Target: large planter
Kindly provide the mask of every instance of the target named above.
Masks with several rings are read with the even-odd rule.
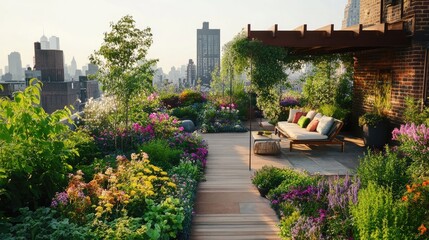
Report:
[[[373,126],[366,125],[368,124],[363,125],[363,138],[365,145],[365,146],[373,148],[383,148],[384,146],[387,142],[387,127],[385,122],[380,122]]]

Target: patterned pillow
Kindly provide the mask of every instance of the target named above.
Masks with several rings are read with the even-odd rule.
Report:
[[[295,115],[297,112],[301,112],[301,110],[299,109],[290,109],[289,111],[289,115],[287,121],[289,122],[293,122]]]
[[[297,112],[297,114],[296,112],[292,122],[295,123],[297,123],[303,114],[303,112]]]
[[[309,123],[310,123],[310,119],[308,117],[302,116],[301,117],[298,121],[297,124],[302,128],[306,128]]]
[[[319,118],[319,123],[316,130],[321,134],[326,135],[327,135],[330,129],[334,122],[334,119],[331,117],[323,116],[320,120]]]
[[[319,122],[317,119],[313,119],[307,126],[306,130],[311,132],[315,132],[317,128],[317,126]]]

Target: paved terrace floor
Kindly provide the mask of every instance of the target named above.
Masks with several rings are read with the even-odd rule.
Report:
[[[317,173],[324,175],[332,175],[352,173],[358,165],[359,157],[363,155],[364,150],[362,141],[358,138],[348,137],[343,137],[346,144],[344,153],[340,152],[339,146],[317,146],[308,147],[304,145],[296,145],[291,153],[287,139],[281,141],[282,153],[277,156],[258,155],[252,154],[252,170],[249,172],[249,132],[245,133],[203,134],[203,138],[207,140],[209,145],[209,154],[206,169],[206,181],[200,183],[197,195],[191,239],[202,239],[206,240],[217,239],[279,239],[278,234],[279,230],[277,226],[278,220],[267,199],[260,197],[256,189],[251,183],[251,177],[254,171],[265,165],[271,165],[281,167],[285,166],[307,171],[312,174]]]

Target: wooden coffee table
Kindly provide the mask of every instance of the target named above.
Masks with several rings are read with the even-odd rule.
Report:
[[[280,153],[280,143],[281,139],[276,135],[273,132],[269,135],[258,135],[258,131],[252,131],[253,142],[254,146],[254,152],[255,154],[268,155],[276,155]]]

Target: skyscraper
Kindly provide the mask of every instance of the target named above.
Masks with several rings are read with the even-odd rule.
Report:
[[[46,50],[50,49],[50,42],[49,42],[47,37],[44,35],[40,38],[40,42],[41,48],[42,50]]]
[[[13,52],[8,55],[8,59],[9,73],[13,74],[12,75],[12,80],[23,80],[24,78],[24,74],[22,66],[21,58],[20,53],[16,52]]]
[[[347,27],[359,24],[360,16],[360,0],[348,0],[348,2],[345,8],[344,13],[344,18],[342,22],[342,28],[347,28]]]
[[[44,82],[64,82],[64,68],[63,51],[59,50],[41,49],[41,43],[37,42],[34,43],[35,53],[35,64],[34,68],[41,71],[42,79],[40,79]]]
[[[70,71],[69,73],[71,77],[71,78],[75,78],[77,68],[77,64],[75,59],[73,56],[70,67]]]
[[[220,29],[209,29],[209,22],[203,22],[203,29],[197,29],[197,79],[201,79],[203,85],[209,86],[211,81],[211,74],[215,68],[220,66]]]
[[[189,62],[187,66],[186,78],[187,82],[190,86],[195,86],[196,76],[196,67],[192,59],[189,59]]]
[[[49,45],[50,49],[55,50],[60,50],[60,47],[59,38],[55,36],[51,36],[49,39]]]

